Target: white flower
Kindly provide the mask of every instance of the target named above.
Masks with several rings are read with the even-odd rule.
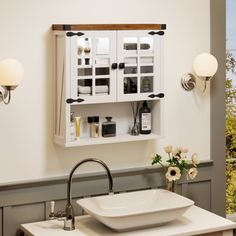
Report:
[[[176,147],[172,149],[172,155],[175,156],[179,153],[179,149],[180,148]]]
[[[169,145],[165,147],[164,148],[165,152],[169,154],[172,152],[172,147],[173,146]]]
[[[180,170],[178,167],[169,167],[167,171],[165,177],[166,175],[166,178],[170,181],[176,181],[176,180],[180,179],[181,175]]]
[[[198,170],[195,168],[190,168],[188,171],[188,175],[190,179],[194,179],[197,175],[198,174]]]
[[[196,153],[195,152],[192,156],[192,162],[193,166],[195,166],[196,168],[197,164],[199,164],[199,162],[198,157]]]
[[[187,159],[187,157],[185,153],[181,153],[180,156],[179,160],[182,161]]]

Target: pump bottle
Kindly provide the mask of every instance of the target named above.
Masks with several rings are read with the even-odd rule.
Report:
[[[144,101],[142,106],[139,110],[139,116],[140,130],[140,134],[150,134],[151,132],[151,110],[148,106],[147,101]]]

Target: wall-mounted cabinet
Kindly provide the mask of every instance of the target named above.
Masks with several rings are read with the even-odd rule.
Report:
[[[163,85],[162,66],[163,62],[162,43],[165,27],[165,25],[53,25],[54,34],[55,70],[55,123],[54,142],[64,146],[73,146],[141,140],[151,139],[155,138],[161,134],[161,103],[160,98],[163,97]],[[130,102],[140,101],[147,100],[155,115],[152,119],[152,133],[148,135],[131,136],[129,133],[129,127],[132,122],[133,118]],[[100,124],[104,121],[106,116],[112,116],[117,125],[117,129],[116,136],[107,138],[102,137],[96,138],[90,138],[89,129],[89,125],[87,122],[87,116],[100,116]],[[81,134],[79,139],[71,141],[70,134],[70,116],[71,112],[80,117]]]

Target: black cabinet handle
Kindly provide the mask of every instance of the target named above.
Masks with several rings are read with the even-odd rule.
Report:
[[[71,104],[75,102],[76,102],[80,103],[84,101],[85,100],[80,98],[76,99],[68,98],[66,101],[66,103]]]
[[[158,94],[151,94],[147,97],[153,98],[158,97],[159,98],[163,98],[164,97],[164,93],[160,93]]]
[[[119,63],[119,69],[124,69],[125,67],[125,63]]]
[[[112,63],[111,68],[113,69],[117,69],[118,65],[117,63]]]

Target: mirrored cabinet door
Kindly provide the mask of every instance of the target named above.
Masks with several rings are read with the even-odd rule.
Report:
[[[116,69],[111,65],[116,62],[116,31],[82,31],[83,35],[81,36],[75,36],[71,37],[71,75],[71,87],[70,85],[71,93],[71,97],[75,99],[80,98],[84,99],[84,103],[88,103],[111,102],[116,101]]]
[[[118,34],[118,60],[119,64],[118,73],[117,85],[118,89],[118,101],[146,100],[151,98],[147,97],[151,94],[160,93],[162,89],[161,86],[161,37],[158,35],[153,35],[155,36],[149,34],[150,31],[119,31]]]

